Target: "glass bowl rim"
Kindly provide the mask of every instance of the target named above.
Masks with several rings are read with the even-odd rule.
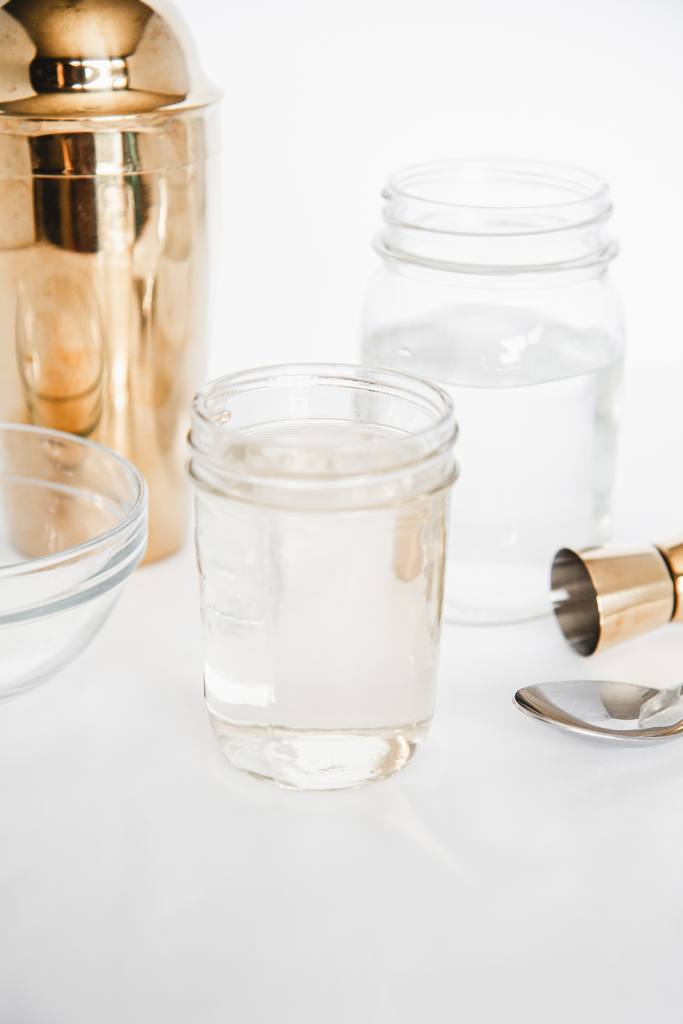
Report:
[[[113,526],[78,545],[74,545],[52,554],[8,564],[0,563],[0,581],[35,571],[55,568],[62,564],[81,558],[121,535],[127,535],[129,529],[139,526],[145,519],[147,512],[147,486],[141,473],[130,460],[102,444],[67,432],[29,424],[20,424],[9,422],[0,422],[0,437],[12,432],[72,443],[87,449],[93,450],[120,465],[134,488],[134,497],[130,508]]]

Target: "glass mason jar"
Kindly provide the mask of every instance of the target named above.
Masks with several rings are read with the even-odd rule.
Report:
[[[384,189],[384,226],[375,243],[383,262],[369,284],[364,310],[363,359],[367,364],[390,367],[435,380],[451,394],[461,430],[460,459],[464,471],[453,506],[445,616],[458,622],[520,621],[549,611],[549,564],[559,547],[583,547],[604,541],[609,532],[624,340],[619,306],[607,270],[618,249],[607,229],[611,206],[607,185],[586,171],[548,164],[449,161],[412,167],[393,176]]]
[[[442,605],[448,496],[457,471],[452,452],[456,429],[450,398],[438,388],[397,373],[350,366],[304,365],[244,371],[212,382],[194,399],[190,467],[196,494],[196,535],[204,632],[205,694],[211,723],[225,755],[236,767],[291,787],[333,789],[382,778],[403,767],[426,735],[433,714]]]

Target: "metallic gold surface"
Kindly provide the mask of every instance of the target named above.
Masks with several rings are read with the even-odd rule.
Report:
[[[552,568],[551,583],[555,601],[555,614],[566,639],[579,654],[589,655],[635,636],[648,632],[681,616],[678,610],[677,591],[683,566],[683,546],[676,545],[669,549],[650,546],[644,547],[599,547],[576,552],[564,548],[556,554]],[[670,551],[677,560],[678,570],[669,561]]]
[[[38,117],[111,117],[117,115],[205,107],[217,97],[203,78],[189,35],[173,9],[163,0],[145,4],[142,0],[11,0],[0,7],[0,38],[3,44],[0,59],[0,113]]]
[[[184,440],[191,397],[201,378],[207,276],[207,161],[216,147],[210,108],[216,97],[203,80],[189,40],[169,7],[132,0],[12,0],[0,7],[0,401],[0,420],[29,422],[92,437],[132,459],[148,479],[150,503],[149,560],[169,555],[183,542],[185,523]]]
[[[675,540],[663,545],[656,545],[666,561],[674,583],[676,597],[673,617],[673,621],[683,622],[683,541]]]

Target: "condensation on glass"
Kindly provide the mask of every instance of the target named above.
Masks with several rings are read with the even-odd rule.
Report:
[[[363,358],[368,364],[392,367],[437,381],[451,394],[462,435],[458,452],[463,474],[453,506],[445,617],[466,622],[514,621],[549,612],[549,565],[559,547],[581,548],[601,542],[609,535],[623,349],[621,314],[607,271],[617,249],[607,230],[612,206],[606,184],[585,171],[553,165],[506,162],[448,161],[412,167],[393,176],[384,189],[384,226],[375,244],[383,262],[369,284],[364,311]]]
[[[213,729],[227,758],[239,768],[293,787],[326,789],[350,786],[385,777],[405,765],[426,735],[434,709],[442,602],[449,490],[457,472],[452,451],[456,429],[449,397],[437,387],[394,372],[344,366],[301,365],[243,372],[214,382],[197,396],[193,409],[191,473],[196,489],[196,533],[204,633],[204,676],[206,700]]]

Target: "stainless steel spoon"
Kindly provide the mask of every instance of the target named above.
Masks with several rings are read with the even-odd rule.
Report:
[[[683,687],[660,689],[625,683],[591,680],[546,683],[522,688],[515,693],[514,701],[520,710],[538,719],[575,732],[608,739],[632,741],[667,739],[683,734]]]

